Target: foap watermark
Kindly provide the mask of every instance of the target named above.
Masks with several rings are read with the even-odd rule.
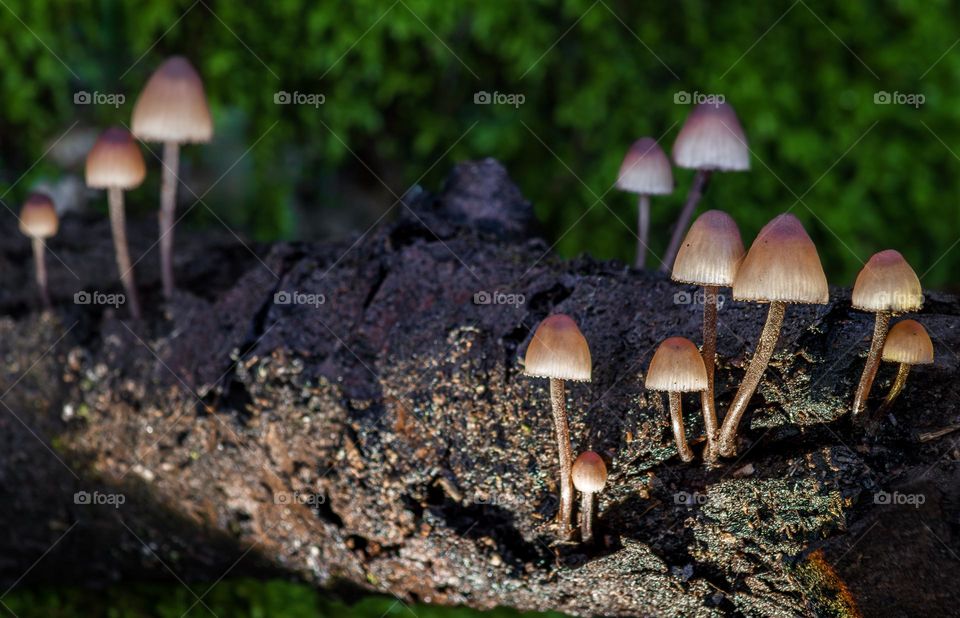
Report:
[[[681,492],[673,493],[674,504],[690,507],[697,505],[704,505],[708,500],[707,494],[696,492]]]
[[[707,294],[702,287],[694,292],[682,291],[676,292],[673,296],[673,300],[674,304],[689,305],[703,305],[707,300]],[[714,294],[718,308],[722,308],[726,300],[724,294]]]
[[[485,91],[477,91],[474,95],[474,104],[481,105],[509,105],[518,108],[525,103],[525,95],[518,93],[502,93],[498,91],[491,92]]]
[[[318,308],[326,302],[325,294],[307,293],[296,291],[279,291],[274,294],[274,304],[281,305],[310,305]]]
[[[120,93],[103,93],[96,91],[92,92],[82,91],[76,91],[73,96],[73,101],[75,105],[106,105],[118,108],[124,104],[126,99],[125,95]]]
[[[925,494],[906,494],[895,491],[891,493],[884,491],[874,493],[874,504],[883,505],[903,505],[912,506],[918,509],[926,500]]]
[[[314,507],[324,504],[326,501],[326,497],[324,494],[296,491],[291,492],[278,492],[274,494],[274,504],[283,505],[299,504]]]
[[[472,298],[475,305],[509,305],[519,307],[525,303],[525,295],[519,294],[506,293],[498,291],[477,291]]]
[[[925,103],[925,95],[918,93],[902,93],[898,91],[891,92],[883,91],[879,91],[874,94],[874,103],[880,105],[903,105],[912,106],[916,109]]]
[[[274,103],[278,105],[303,105],[312,106],[318,108],[325,103],[325,95],[321,93],[305,93],[297,91],[292,92],[282,91],[278,91],[274,93]]]
[[[95,305],[112,306],[117,309],[126,302],[124,293],[105,293],[98,291],[88,291],[82,290],[74,293],[74,303],[78,305]]]
[[[523,501],[519,496],[501,493],[490,493],[492,494],[478,495],[473,500],[474,504],[500,506],[511,506],[519,504]]]
[[[126,498],[124,494],[120,493],[104,493],[97,491],[89,492],[81,490],[74,494],[74,504],[83,506],[94,505],[98,506],[103,505],[111,506],[117,509],[126,502]]]
[[[717,107],[725,103],[725,95],[721,94],[709,93],[679,91],[674,93],[674,103],[680,105],[696,105],[705,104]]]

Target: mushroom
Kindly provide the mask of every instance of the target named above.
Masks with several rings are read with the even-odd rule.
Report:
[[[706,188],[713,171],[746,171],[750,169],[749,150],[744,132],[732,106],[724,102],[705,102],[697,105],[687,118],[673,146],[673,159],[678,167],[698,170],[697,171],[668,246],[661,269],[666,272],[672,265],[689,222]]]
[[[650,211],[650,195],[665,195],[673,192],[674,184],[671,166],[668,158],[655,140],[649,137],[644,137],[634,142],[628,151],[619,170],[616,186],[623,191],[638,194],[638,243],[634,267],[644,268],[649,234]]]
[[[725,417],[720,431],[719,448],[721,455],[732,456],[736,450],[736,434],[739,423],[773,353],[781,329],[787,303],[824,304],[829,300],[828,284],[815,246],[799,221],[793,215],[785,213],[774,218],[760,231],[739,268],[733,282],[733,296],[735,300],[769,303],[768,315],[755,352],[740,386]]]
[[[549,378],[552,411],[558,445],[558,453],[560,468],[560,499],[559,526],[561,535],[568,539],[571,533],[573,490],[571,477],[572,455],[565,403],[564,380],[590,381],[592,367],[590,351],[586,340],[573,319],[563,314],[555,314],[544,319],[537,328],[527,349],[525,357],[525,374],[532,377]]]
[[[714,461],[718,454],[716,442],[717,424],[714,389],[714,374],[716,354],[718,294],[720,286],[730,287],[744,256],[745,251],[737,224],[728,213],[717,210],[711,210],[704,213],[694,221],[681,246],[672,270],[672,280],[703,286],[704,297],[702,354],[709,385],[702,395],[702,406],[707,444],[704,454],[705,461]]]
[[[49,296],[45,256],[45,247],[44,240],[55,235],[58,230],[59,222],[52,199],[48,195],[41,193],[32,193],[21,208],[19,228],[22,233],[31,239],[35,263],[36,279],[44,309],[50,309],[52,305]]]
[[[708,381],[704,362],[697,347],[688,339],[681,337],[672,337],[663,341],[656,351],[650,363],[645,381],[645,387],[650,390],[668,392],[672,428],[678,452],[684,462],[692,461],[694,456],[686,441],[682,415],[681,392],[702,392],[708,388]]]
[[[593,516],[595,495],[602,491],[606,483],[607,477],[607,471],[603,459],[596,453],[592,451],[586,451],[578,456],[572,467],[572,476],[574,487],[582,493],[581,512],[581,538],[584,543],[591,542],[593,535]]]
[[[934,352],[932,342],[926,330],[918,321],[907,319],[896,323],[890,330],[882,350],[882,360],[899,363],[898,371],[889,392],[877,412],[878,418],[885,414],[902,391],[909,373],[913,365],[932,364],[934,360]]]
[[[146,173],[143,157],[131,134],[121,127],[111,127],[101,134],[87,156],[85,169],[86,183],[90,188],[107,189],[111,226],[115,247],[117,264],[121,280],[129,300],[132,315],[136,318],[141,318],[140,306],[136,291],[133,268],[130,258],[126,234],[123,191],[137,187],[143,182]]]
[[[213,133],[213,126],[202,80],[197,72],[187,59],[181,56],[175,56],[166,60],[152,75],[135,103],[132,118],[132,131],[137,138],[149,142],[160,142],[164,144],[160,211],[159,215],[161,267],[164,297],[169,299],[174,289],[174,280],[172,260],[174,223],[179,162],[179,145],[185,143],[209,143]]]
[[[852,417],[855,422],[863,422],[865,415],[866,403],[879,366],[881,354],[892,314],[919,310],[923,302],[922,288],[917,275],[899,252],[892,250],[884,250],[872,256],[858,275],[852,293],[852,306],[857,309],[875,313],[874,330],[865,366],[855,394]]]

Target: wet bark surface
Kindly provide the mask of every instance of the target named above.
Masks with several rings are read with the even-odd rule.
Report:
[[[48,257],[54,312],[37,312],[29,245],[6,219],[0,251],[0,437],[1,577],[4,588],[42,582],[90,585],[158,578],[213,583],[225,574],[290,576],[337,590],[381,591],[409,601],[558,610],[573,614],[688,616],[951,615],[960,602],[960,432],[928,435],[957,423],[960,302],[931,291],[919,318],[935,340],[936,364],[913,370],[903,394],[873,439],[850,426],[848,412],[869,344],[874,316],[850,309],[848,290],[835,288],[826,306],[789,306],[778,349],[744,419],[738,457],[705,468],[698,396],[683,396],[687,433],[699,458],[683,465],[672,442],[665,396],[643,389],[644,370],[660,340],[677,334],[699,343],[702,311],[694,288],[614,262],[558,259],[533,228],[532,209],[495,161],[459,165],[440,192],[408,194],[393,221],[342,242],[245,246],[228,233],[178,234],[175,268],[180,289],[170,304],[161,302],[155,221],[137,221],[130,234],[146,316],[142,322],[130,321],[125,307],[75,303],[75,292],[119,293],[107,222],[101,217],[67,217]],[[537,323],[553,311],[573,315],[590,344],[594,362],[593,382],[566,384],[574,453],[592,448],[605,458],[611,475],[598,505],[594,544],[560,543],[556,539],[557,461],[547,381],[523,376],[522,355]],[[719,415],[729,406],[761,328],[767,307],[733,302],[727,295],[720,310],[716,383]],[[869,404],[878,406],[897,369],[884,363]]]

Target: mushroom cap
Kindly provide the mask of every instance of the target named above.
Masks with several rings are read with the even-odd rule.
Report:
[[[648,195],[659,195],[672,193],[674,189],[674,183],[670,161],[662,149],[655,140],[649,137],[643,137],[632,144],[624,158],[619,171],[616,186],[621,190],[634,193]]]
[[[781,301],[791,303],[824,304],[829,301],[829,289],[816,247],[797,218],[785,212],[765,225],[754,241],[738,270],[732,286],[734,299],[758,302]]]
[[[708,210],[698,217],[689,230],[679,250],[673,266],[672,280],[700,285],[723,286],[730,287],[745,255],[745,250],[737,224],[729,214],[718,210]]]
[[[43,193],[32,193],[23,205],[19,217],[19,229],[27,237],[45,239],[53,236],[58,232],[59,221],[52,198]]]
[[[132,119],[132,131],[137,137],[146,141],[188,143],[209,142],[213,133],[213,126],[202,80],[197,72],[187,59],[181,56],[175,56],[166,60],[152,75],[135,103]]]
[[[590,381],[592,366],[590,351],[586,340],[573,319],[564,314],[554,314],[544,319],[537,328],[528,346],[525,357],[525,374],[529,376],[579,381]]]
[[[882,360],[903,363],[911,365],[922,364],[931,364],[934,360],[934,354],[932,342],[925,328],[918,321],[907,319],[898,322],[891,328],[887,336],[882,352]]]
[[[645,382],[645,386],[648,390],[678,392],[703,391],[709,387],[704,361],[696,345],[686,338],[680,337],[670,337],[662,342],[656,351],[649,365]]]
[[[146,170],[141,151],[129,131],[120,127],[110,127],[101,134],[87,156],[85,168],[86,184],[92,188],[113,188],[130,189],[139,186],[145,178]]]
[[[886,250],[874,254],[857,276],[852,293],[852,306],[857,309],[875,312],[903,312],[920,310],[923,303],[922,287],[916,274],[900,253],[894,250]]]
[[[673,145],[673,159],[678,166],[684,168],[725,171],[745,171],[750,169],[749,149],[743,129],[732,106],[725,102],[717,103],[708,103],[704,102],[697,105],[688,116]]]
[[[603,490],[607,479],[607,470],[603,459],[596,453],[591,450],[580,454],[574,462],[572,468],[572,480],[576,489],[584,493],[597,493]]]

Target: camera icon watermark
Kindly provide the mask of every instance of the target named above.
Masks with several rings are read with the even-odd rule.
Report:
[[[874,504],[883,505],[903,505],[912,506],[918,508],[927,501],[925,494],[906,494],[898,492],[892,492],[880,491],[873,494],[873,500]]]
[[[474,104],[481,105],[507,105],[512,106],[516,109],[525,103],[525,95],[518,93],[502,93],[498,91],[491,92],[485,91],[478,91],[474,93]]]
[[[891,92],[885,91],[878,91],[873,95],[874,103],[878,105],[905,105],[914,107],[916,109],[925,103],[925,95],[918,93],[902,93],[898,91]]]
[[[73,96],[73,101],[75,105],[106,105],[118,108],[124,104],[126,99],[125,95],[120,93],[103,93],[96,91],[92,92],[82,91],[76,91]]]
[[[674,92],[674,103],[680,105],[696,105],[705,104],[717,107],[725,103],[725,95],[721,94],[695,92],[680,91]]]
[[[282,91],[276,91],[273,98],[275,104],[280,105],[301,105],[312,106],[316,109],[325,103],[325,95],[321,93],[304,93],[297,91],[292,92]]]
[[[279,291],[274,294],[274,304],[279,305],[309,305],[317,308],[326,303],[326,298],[324,294],[307,293],[296,291],[285,291]]]
[[[673,298],[674,304],[683,305],[704,305],[708,299],[707,292],[701,288],[692,293],[684,290],[674,293]],[[718,308],[722,308],[726,300],[725,294],[715,294],[708,298],[714,300]]]
[[[476,305],[508,305],[516,307],[522,306],[525,302],[525,295],[521,294],[513,294],[496,291],[491,292],[487,291],[478,291],[473,296],[473,303]]]
[[[705,504],[708,500],[707,494],[696,492],[681,492],[673,493],[674,504],[690,507],[697,506]]]
[[[105,293],[97,291],[88,291],[82,290],[74,293],[74,304],[79,305],[93,305],[112,306],[117,309],[126,302],[125,295],[121,293]]]
[[[102,505],[111,506],[117,509],[126,502],[126,498],[124,494],[120,493],[102,493],[98,491],[90,492],[82,490],[74,493],[74,504],[85,506],[100,506]]]
[[[313,507],[317,507],[327,502],[324,494],[296,491],[291,492],[278,492],[274,494],[274,504],[281,505],[287,505],[298,504]]]

